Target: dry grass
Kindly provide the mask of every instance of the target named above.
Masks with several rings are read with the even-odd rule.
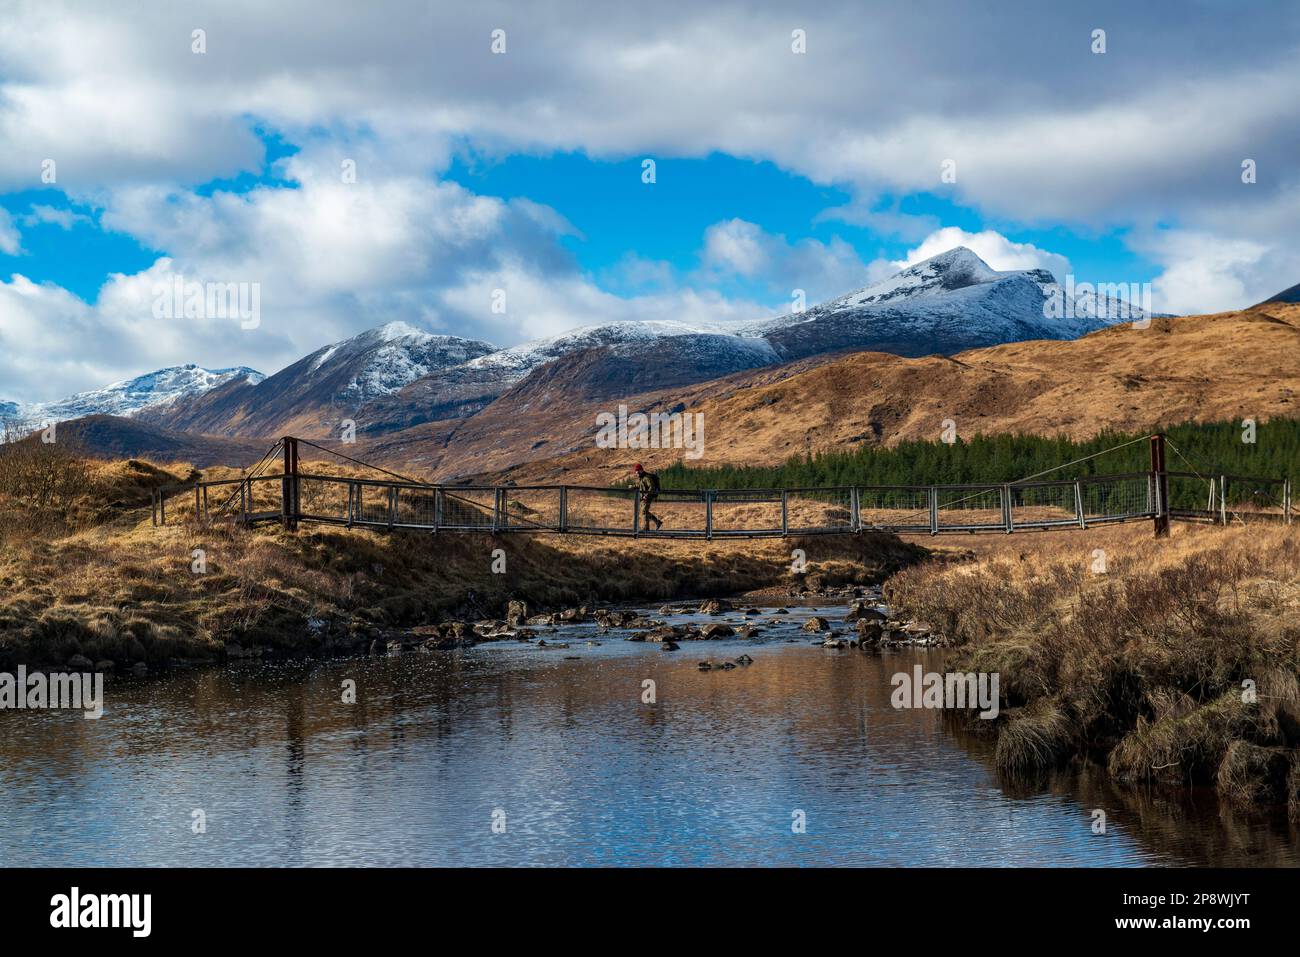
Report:
[[[193,496],[178,495],[165,528],[151,527],[148,504],[153,487],[194,477],[189,467],[129,463],[93,464],[83,494],[66,509],[69,521],[0,537],[0,666],[22,663],[62,663],[75,654],[122,663],[217,658],[228,641],[277,653],[357,651],[387,629],[433,622],[443,618],[500,616],[510,598],[524,599],[539,610],[602,601],[658,600],[731,593],[793,582],[790,551],[798,546],[807,552],[810,572],[827,584],[876,582],[923,555],[923,550],[886,535],[740,542],[681,542],[532,535],[385,533],[306,525],[295,535],[272,525],[246,530],[226,524],[200,525],[193,521]],[[492,573],[493,550],[506,553],[506,574]],[[204,551],[206,572],[192,571],[195,549]],[[204,478],[237,477],[234,470],[208,470]],[[21,510],[23,502],[0,500],[0,509]],[[311,462],[311,472],[329,468]]]
[[[904,570],[887,584],[886,593],[898,606],[936,625],[953,640],[952,665],[963,670],[998,671],[1008,711],[998,725],[997,764],[1008,773],[1040,770],[1085,753],[1104,760],[1112,776],[1125,781],[1215,785],[1225,797],[1238,803],[1285,802],[1300,811],[1300,597],[1300,529],[1270,526],[1216,528],[1176,525],[1171,539],[1155,540],[1148,525],[1043,535],[1039,537],[970,539],[967,551],[949,553],[950,561]],[[1097,550],[1104,550],[1105,573],[1095,572]]]

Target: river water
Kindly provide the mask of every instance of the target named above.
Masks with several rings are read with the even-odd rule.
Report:
[[[841,619],[844,609],[792,608],[789,616],[754,639],[686,642],[674,653],[586,624],[542,635],[568,648],[499,641],[466,650],[323,662],[253,663],[108,682],[104,717],[96,722],[68,712],[0,712],[0,865],[1141,865],[1290,865],[1300,863],[1296,836],[1276,820],[1244,820],[1221,811],[1211,796],[1173,797],[1112,789],[1096,774],[1070,774],[1029,785],[998,781],[987,741],[948,730],[935,711],[892,709],[891,676],[918,663],[937,671],[938,654],[917,650],[872,653],[815,648],[800,627],[811,613]],[[743,653],[755,659],[749,666],[701,672],[697,662],[732,660]],[[1106,812],[1105,834],[1093,833],[1094,808]],[[342,702],[347,681],[356,682],[356,704]],[[650,680],[655,703],[642,701]]]

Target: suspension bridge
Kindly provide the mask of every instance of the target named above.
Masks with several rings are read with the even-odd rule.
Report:
[[[290,530],[304,523],[384,530],[438,533],[548,533],[704,540],[844,534],[875,530],[912,534],[1002,532],[1091,527],[1135,521],[1152,521],[1156,535],[1167,535],[1172,520],[1219,524],[1293,521],[1290,479],[1234,475],[1196,468],[1159,432],[1018,480],[991,484],[940,484],[762,489],[662,489],[653,505],[664,526],[654,531],[639,527],[640,495],[634,487],[566,485],[467,485],[422,483],[298,437],[282,437],[254,467],[238,478],[166,486],[153,492],[152,524],[229,521],[244,526],[275,522]],[[1151,465],[1147,471],[1059,478],[1046,477],[1138,442],[1149,443]],[[300,447],[304,445],[376,476],[322,474],[301,469]],[[1167,470],[1166,448],[1178,454],[1190,471]]]

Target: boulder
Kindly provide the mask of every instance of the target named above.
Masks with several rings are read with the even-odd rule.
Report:
[[[847,642],[842,639],[835,638],[834,636],[828,636],[823,643],[824,648],[843,649],[847,647]]]
[[[703,614],[715,615],[734,610],[732,604],[726,600],[713,598],[706,600],[699,606],[698,613]]]
[[[679,646],[675,641],[667,640],[660,643],[660,651],[672,651],[679,650]]]
[[[874,621],[879,622],[887,620],[887,615],[871,607],[866,602],[854,602],[845,617],[845,621],[851,622],[858,621]]]
[[[878,643],[884,634],[884,627],[879,621],[860,619],[856,625],[856,631],[860,643],[864,647],[870,644]]]
[[[736,633],[734,628],[729,625],[720,623],[711,623],[704,626],[700,629],[700,637],[706,640],[714,640],[732,636]]]
[[[829,630],[830,625],[828,620],[824,617],[820,616],[814,616],[807,621],[802,629],[808,632],[820,632]]]
[[[80,654],[75,654],[67,660],[67,666],[72,669],[79,671],[85,671],[90,670],[93,666],[93,662],[85,656]]]
[[[506,615],[506,620],[509,625],[513,627],[517,627],[527,622],[528,616],[528,608],[526,602],[519,600],[512,600],[508,603]]]

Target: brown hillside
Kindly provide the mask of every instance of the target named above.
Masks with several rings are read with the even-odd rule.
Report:
[[[672,407],[677,401],[706,416],[704,464],[775,464],[801,452],[840,448],[866,442],[890,445],[903,439],[938,438],[945,418],[954,420],[959,434],[1031,432],[1086,438],[1106,429],[1142,430],[1163,423],[1300,415],[1300,304],[1268,303],[1238,312],[1154,320],[1147,329],[1121,325],[1072,341],[1027,341],[965,352],[952,357],[905,358],[879,353],[857,353],[808,368],[773,370],[735,376],[669,396],[662,393],[627,399],[631,408]],[[578,451],[511,468],[508,457],[525,454],[529,445],[513,440],[508,450],[493,436],[460,432],[448,442],[440,471],[447,472],[449,462],[478,463],[482,472],[498,472],[519,481],[607,482],[622,475],[633,459],[659,468],[681,458],[680,450],[602,450],[595,447],[592,409],[548,409],[549,420],[529,431],[517,408],[511,431],[539,435],[563,422],[566,431],[585,430],[586,438]]]

